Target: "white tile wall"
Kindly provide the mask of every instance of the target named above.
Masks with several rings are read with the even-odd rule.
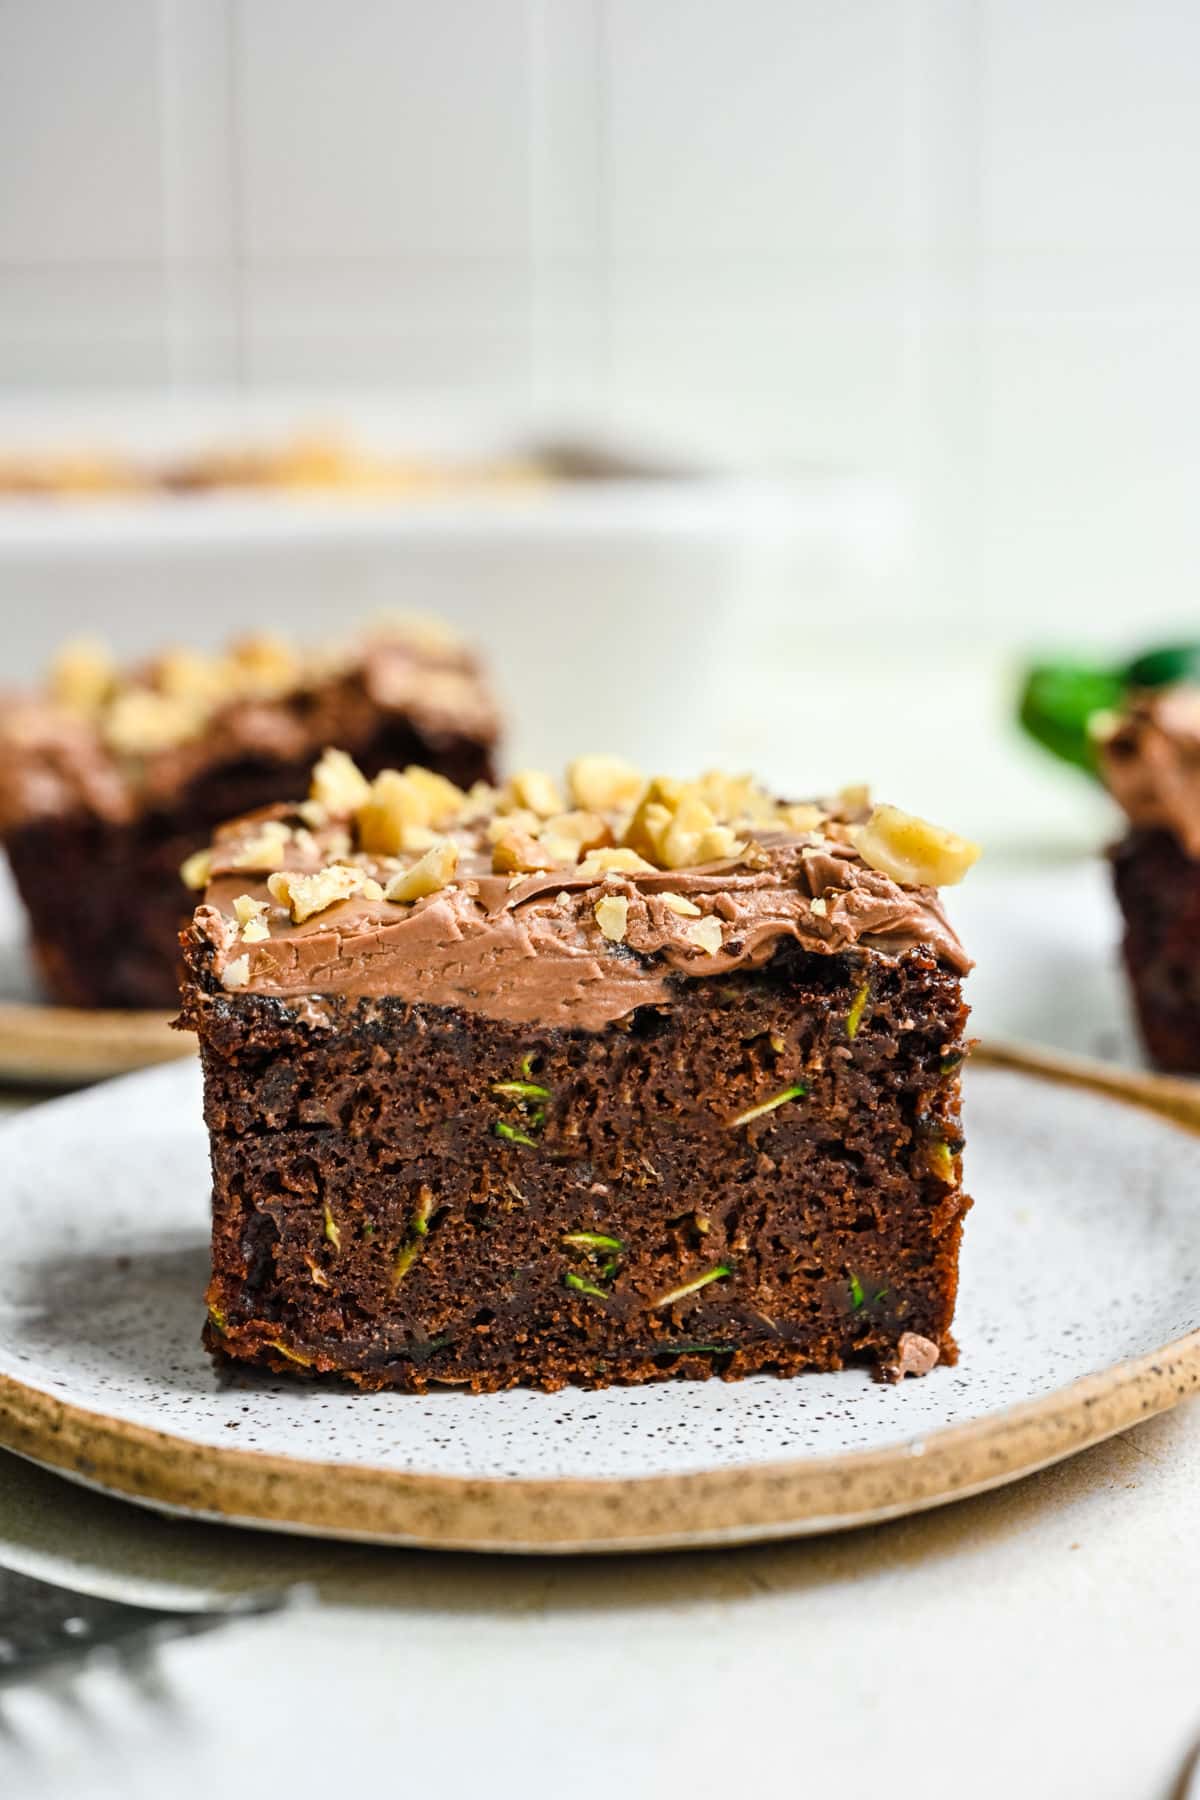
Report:
[[[918,585],[973,632],[1051,621],[1060,597],[1128,598],[1162,615],[1188,609],[1200,538],[1195,492],[1200,401],[1199,7],[1168,0],[557,0],[0,0],[0,388],[227,383],[384,389],[516,413],[614,416],[730,453],[890,470],[916,501],[922,530]]]
[[[904,163],[900,152],[905,126],[904,47],[910,8],[893,0],[843,0],[836,6],[792,0],[747,0],[699,8],[690,0],[610,0],[604,10],[604,62],[610,174],[611,238],[615,254],[663,259],[686,253],[704,259],[757,254],[828,258],[895,254],[904,249]]]

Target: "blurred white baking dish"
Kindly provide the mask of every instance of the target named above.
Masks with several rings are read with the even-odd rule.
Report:
[[[575,428],[573,450],[604,468],[605,476],[524,488],[468,488],[401,498],[239,491],[78,501],[56,498],[0,502],[0,600],[4,613],[2,678],[6,683],[33,675],[65,635],[98,631],[126,655],[169,641],[212,643],[252,628],[277,627],[308,637],[335,636],[361,616],[388,607],[441,613],[483,644],[510,712],[510,756],[552,763],[583,745],[620,747],[649,765],[685,768],[707,760],[775,762],[756,692],[778,680],[780,657],[796,656],[804,619],[826,622],[870,609],[871,596],[886,591],[906,553],[906,508],[885,482],[831,473],[756,476],[722,470],[695,458]],[[545,432],[419,418],[390,404],[194,396],[163,402],[103,400],[0,406],[0,455],[27,447],[104,448],[153,458],[335,430],[346,442],[399,453],[475,460],[547,448]]]

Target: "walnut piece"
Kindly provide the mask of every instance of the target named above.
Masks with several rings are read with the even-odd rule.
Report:
[[[539,834],[543,841],[569,841],[574,844],[576,857],[614,844],[613,833],[607,821],[597,813],[585,810],[577,809],[551,816],[541,826]]]
[[[723,945],[723,934],[720,922],[715,917],[707,916],[685,927],[685,934],[691,942],[710,955],[714,955],[720,951]]]
[[[299,923],[339,902],[359,894],[372,899],[383,899],[383,891],[380,884],[359,868],[344,864],[330,864],[314,873],[306,874],[284,869],[270,875],[267,885],[272,897],[288,907],[294,923]]]
[[[254,920],[262,917],[267,909],[267,903],[245,893],[236,897],[233,902],[234,914],[239,924],[245,926]]]
[[[718,824],[710,806],[696,794],[688,793],[683,798],[662,835],[658,852],[663,868],[677,869],[725,859],[736,854],[743,846],[729,827]]]
[[[555,783],[548,773],[542,770],[526,769],[517,772],[511,778],[506,791],[506,796],[512,806],[527,809],[542,819],[548,819],[564,811],[562,799]]]
[[[822,808],[814,804],[806,803],[795,803],[778,806],[774,815],[777,822],[792,831],[802,834],[819,831],[826,815]]]
[[[106,647],[99,640],[79,639],[63,646],[52,664],[49,679],[49,691],[54,701],[74,712],[90,716],[98,712],[113,690],[116,679],[116,668]]]
[[[699,784],[686,785],[658,778],[650,782],[626,831],[624,843],[661,868],[672,870],[735,858],[746,846],[729,826],[719,823],[711,805],[703,797]],[[717,778],[706,777],[711,784]]]
[[[865,863],[904,886],[944,886],[959,883],[980,855],[980,846],[893,806],[877,805],[864,825],[853,828],[852,841]]]
[[[728,824],[737,821],[771,822],[775,818],[777,809],[774,799],[749,775],[731,776],[720,771],[707,771],[694,786],[697,796],[709,807],[717,822]]]
[[[486,835],[489,842],[494,845],[502,838],[515,832],[536,836],[541,824],[537,815],[527,808],[511,808],[496,813],[489,821],[486,828]]]
[[[559,853],[560,846],[542,842],[528,833],[513,831],[498,839],[492,850],[492,867],[494,872],[504,874],[526,874],[561,868],[575,861],[575,846],[567,843],[565,856]]]
[[[671,912],[679,916],[689,918],[699,918],[702,910],[692,902],[682,895],[671,891],[661,892],[657,897]]]
[[[120,755],[134,757],[150,756],[175,748],[197,734],[203,724],[203,716],[194,705],[177,697],[160,694],[148,688],[130,688],[117,695],[105,713],[101,725],[101,735],[108,748]]]
[[[657,863],[663,838],[682,796],[682,784],[662,777],[655,777],[648,783],[625,832],[623,843],[636,851],[651,863]]]
[[[229,657],[230,685],[234,693],[245,697],[259,699],[275,699],[294,689],[302,678],[303,666],[298,653],[286,640],[274,634],[260,633],[245,638],[232,646]]]
[[[249,956],[243,955],[227,963],[221,978],[223,987],[229,992],[245,987],[249,979]]]
[[[310,785],[310,801],[321,807],[327,816],[347,819],[367,803],[371,795],[371,785],[346,752],[331,747],[325,749],[313,770]]]
[[[232,868],[240,871],[266,873],[281,869],[287,857],[292,839],[291,830],[279,820],[267,820],[257,832],[237,845],[230,859]]]
[[[579,865],[577,872],[583,878],[601,877],[609,873],[656,873],[655,867],[628,846],[599,848],[590,852]]]
[[[230,678],[228,666],[221,660],[188,648],[175,648],[158,657],[153,670],[155,686],[161,693],[196,705],[207,711],[219,704],[229,694]]]
[[[408,869],[397,874],[388,883],[383,895],[387,900],[395,902],[410,902],[437,892],[445,888],[453,878],[457,867],[458,847],[452,840],[442,839],[427,851]]]
[[[408,765],[403,773],[425,799],[427,816],[423,823],[436,828],[444,827],[458,818],[466,800],[466,795],[457,785],[444,776],[421,765]]]
[[[842,817],[851,823],[860,823],[866,820],[871,810],[870,786],[864,782],[843,786],[837,797],[837,808]]]
[[[382,771],[371,785],[368,797],[356,810],[360,847],[369,853],[395,855],[405,849],[405,831],[411,828],[435,829],[448,824],[457,817],[465,798],[461,790],[444,778],[422,768],[410,765],[403,773],[393,770]]]
[[[619,757],[600,754],[579,757],[569,765],[567,775],[569,791],[575,806],[592,811],[621,810],[634,807],[645,784],[644,778],[639,770]]]
[[[202,848],[186,858],[180,868],[180,877],[185,886],[192,890],[199,891],[207,887],[211,877],[213,856],[210,848]]]
[[[609,896],[599,899],[594,908],[594,915],[602,933],[607,940],[616,943],[624,942],[627,928],[628,901],[624,896]]]

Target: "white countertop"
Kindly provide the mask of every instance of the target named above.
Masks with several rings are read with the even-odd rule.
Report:
[[[202,1799],[257,1790],[287,1800],[385,1790],[453,1796],[662,1795],[921,1793],[923,1800],[1002,1800],[1017,1792],[1061,1800],[1169,1799],[1200,1733],[1200,1540],[1194,1528],[1200,1477],[1200,1408],[1194,1402],[1044,1474],[952,1508],[846,1536],[719,1553],[561,1562],[456,1557],[330,1544],[171,1522],[83,1491],[0,1453],[0,1562],[132,1597],[148,1588],[181,1599],[303,1579],[318,1588],[312,1610],[241,1625],[164,1651],[137,1685],[103,1670],[0,1699],[0,1795],[13,1800]],[[953,908],[982,966],[975,980],[976,1028],[989,1035],[1034,1035],[1068,1049],[1132,1054],[1120,983],[1110,965],[1114,923],[1100,867],[1078,863],[1035,871],[1001,867],[965,887]]]
[[[840,1537],[742,1551],[568,1562],[460,1558],[317,1543],[169,1522],[74,1489],[16,1460],[0,1457],[0,1556],[30,1570],[128,1590],[131,1577],[181,1595],[300,1579],[316,1583],[320,1602],[310,1614],[253,1622],[164,1650],[140,1687],[98,1670],[47,1691],[12,1693],[0,1708],[0,1790],[15,1800],[161,1800],[259,1792],[301,1800],[384,1791],[445,1796],[660,1795],[920,1793],[929,1800],[1007,1800],[1014,1794],[1098,1800],[1168,1797],[1200,1729],[1199,1546],[1193,1524],[1200,1473],[1200,1408],[1193,1404],[1014,1487],[917,1518]]]

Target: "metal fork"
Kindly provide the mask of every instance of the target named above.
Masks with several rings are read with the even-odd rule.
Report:
[[[18,1682],[57,1666],[79,1663],[104,1650],[133,1654],[156,1648],[166,1642],[207,1632],[233,1621],[274,1613],[310,1599],[312,1590],[297,1585],[277,1592],[265,1592],[194,1610],[139,1605],[87,1594],[0,1567],[0,1684]]]

